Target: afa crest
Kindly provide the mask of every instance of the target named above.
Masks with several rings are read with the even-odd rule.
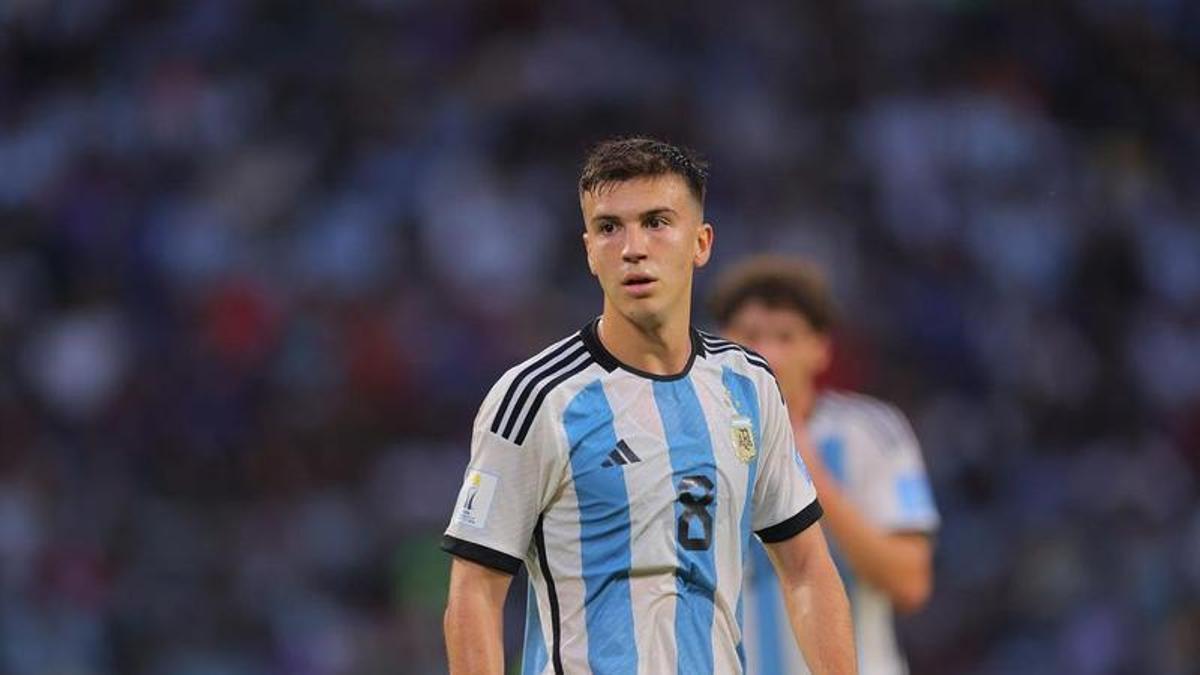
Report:
[[[734,419],[731,429],[731,438],[735,454],[740,461],[749,464],[757,454],[752,425],[749,419],[739,417]]]

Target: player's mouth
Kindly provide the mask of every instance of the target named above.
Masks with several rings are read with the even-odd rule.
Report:
[[[635,297],[645,297],[651,293],[653,285],[657,283],[657,279],[649,275],[641,274],[626,274],[622,280],[622,286],[629,294]]]

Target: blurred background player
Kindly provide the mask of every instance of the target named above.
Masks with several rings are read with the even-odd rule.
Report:
[[[833,306],[823,278],[801,260],[774,256],[750,257],[722,275],[711,298],[711,309],[725,335],[765,356],[774,370],[785,397],[799,449],[811,473],[826,512],[831,542],[851,601],[861,672],[873,675],[891,675],[909,672],[895,636],[892,611],[913,612],[925,603],[932,587],[931,536],[939,523],[917,441],[905,417],[893,406],[862,394],[829,390],[818,393],[816,380],[830,366]],[[780,604],[775,576],[761,551],[755,550],[747,567],[746,635],[749,672],[767,675],[807,672],[792,640]]]
[[[703,219],[706,166],[686,150],[645,138],[602,142],[588,157],[579,185],[588,266],[604,291],[603,315],[502,376],[486,398],[475,421],[469,468],[442,546],[454,556],[445,625],[451,673],[502,673],[502,610],[512,575],[525,563],[530,577],[523,674],[743,673],[745,665],[740,612],[745,553],[754,532],[766,544],[779,575],[788,618],[814,673],[853,674],[855,654],[846,597],[817,521],[822,509],[794,449],[791,425],[768,364],[742,348],[691,327],[692,274],[710,258],[714,228]]]

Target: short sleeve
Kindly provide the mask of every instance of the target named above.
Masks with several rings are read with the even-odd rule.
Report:
[[[808,528],[820,518],[822,513],[811,478],[797,449],[787,410],[773,382],[770,391],[759,391],[762,404],[762,438],[763,446],[759,461],[752,502],[752,527],[764,543],[776,543],[791,538]]]
[[[911,426],[900,411],[886,405],[871,426],[873,467],[866,492],[867,514],[871,520],[887,530],[925,532],[937,530],[939,519],[919,445]]]
[[[542,414],[534,419],[530,432],[520,446],[490,429],[491,424],[500,406],[498,402],[505,388],[503,379],[485,401],[474,423],[471,445],[471,457],[441,547],[453,555],[514,575],[529,548],[535,527],[556,489],[564,467],[555,433]]]

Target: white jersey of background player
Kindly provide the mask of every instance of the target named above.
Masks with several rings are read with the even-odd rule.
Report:
[[[813,381],[830,365],[831,302],[822,279],[801,262],[778,256],[749,259],[723,276],[710,302],[725,335],[765,355],[776,373],[787,400],[797,440],[824,506],[827,531],[851,601],[861,672],[872,675],[900,675],[909,672],[894,630],[894,611],[911,612],[923,606],[932,588],[931,537],[939,522],[917,442],[907,421],[895,407],[861,394],[828,392],[817,395]],[[745,641],[749,674],[773,675],[809,672],[799,655],[780,610],[778,584],[762,552],[755,550],[746,566]]]

